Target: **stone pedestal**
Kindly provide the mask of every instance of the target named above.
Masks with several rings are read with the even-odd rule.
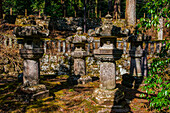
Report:
[[[112,108],[114,106],[115,102],[117,103],[124,98],[124,93],[119,89],[118,88],[111,90],[99,88],[95,89],[93,93],[93,98],[94,96],[100,106],[109,107],[107,108]]]

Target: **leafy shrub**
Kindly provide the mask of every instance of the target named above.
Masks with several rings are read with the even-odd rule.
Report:
[[[167,53],[168,49],[170,49],[170,43],[169,43],[164,46],[163,46],[161,51],[159,55],[161,57],[153,59],[153,64],[152,62],[151,67],[149,72],[149,76],[144,80],[145,86],[143,88],[145,89],[147,94],[148,94],[147,98],[149,101],[149,105],[151,109],[155,109],[161,111],[165,110],[170,109],[170,79],[168,67],[170,62],[170,59],[165,55],[168,55],[164,53]]]

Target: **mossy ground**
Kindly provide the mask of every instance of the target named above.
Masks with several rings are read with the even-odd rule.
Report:
[[[97,105],[97,102],[92,95],[94,89],[99,87],[99,80],[92,82],[90,82],[84,85],[72,85],[66,81],[69,76],[65,75],[49,77],[45,76],[41,76],[41,82],[40,80],[41,85],[42,83],[46,85],[47,89],[51,90],[50,91],[50,96],[44,99],[35,101],[30,103],[23,101],[19,101],[15,99],[15,90],[20,83],[18,83],[15,79],[14,82],[8,83],[6,83],[5,86],[1,86],[0,103],[0,112],[3,113],[11,112],[14,113],[25,112],[29,113],[40,112],[48,113],[46,112],[63,113],[95,113],[99,110],[103,108],[102,107]],[[121,85],[121,81],[117,81],[117,87],[121,87],[125,93],[125,98],[127,102],[127,106],[129,107],[131,112],[141,112],[146,113],[151,111],[147,111],[147,105],[148,101],[144,98],[140,98],[140,95],[142,92],[140,88],[138,89],[127,88]]]

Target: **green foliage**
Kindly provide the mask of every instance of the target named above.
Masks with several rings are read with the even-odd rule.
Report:
[[[170,104],[170,99],[169,101],[170,95],[170,81],[169,83],[170,78],[168,74],[168,66],[170,62],[170,59],[167,57],[166,56],[167,50],[170,49],[170,43],[167,43],[162,49],[162,50],[160,54],[160,58],[157,58],[153,59],[153,63],[151,64],[151,68],[149,72],[149,76],[146,78],[144,82],[146,85],[143,87],[147,94],[148,94],[147,99],[149,100],[150,104],[150,108],[159,110],[159,111],[163,110],[168,109],[168,108]]]
[[[54,16],[52,17],[56,16],[57,17],[62,16],[62,7],[60,1],[57,1],[51,0],[49,6],[46,7],[46,8],[47,15]]]
[[[145,32],[146,29],[150,29],[152,25],[153,26],[156,27],[158,31],[161,29],[157,27],[159,24],[159,19],[162,18],[162,17],[167,19],[167,23],[164,25],[167,27],[169,27],[170,23],[170,9],[169,4],[170,6],[170,1],[168,0],[147,0],[147,1],[144,7],[142,8],[148,11],[146,12],[148,13],[146,13],[148,17],[146,18],[141,18],[140,20],[140,24],[139,22],[138,27],[143,27]]]
[[[170,109],[169,104],[170,106],[170,99],[169,101],[170,95],[170,79],[168,71],[168,66],[170,62],[170,60],[167,56],[167,52],[170,48],[170,44],[167,40],[165,47],[164,45],[161,49],[161,51],[159,54],[159,58],[154,58],[150,68],[149,75],[145,80],[144,83],[145,83],[144,90],[146,90],[147,96],[148,101],[149,99],[149,104],[151,109],[155,109],[160,111],[164,111],[165,110]],[[160,28],[156,26],[160,25],[159,20],[160,18],[164,18],[168,21],[167,22],[164,26],[169,27],[170,23],[170,9],[169,4],[170,6],[170,1],[168,0],[147,0],[147,2],[144,8],[147,9],[147,13],[148,17],[146,18],[141,18],[139,23],[138,26],[140,28],[142,27],[144,31],[151,28],[153,26],[159,31]],[[145,96],[144,94],[140,96]]]
[[[44,9],[45,7],[45,0],[31,0],[32,2],[31,6],[33,11],[38,11],[41,10],[41,11],[39,12],[43,13],[43,10],[40,9]]]

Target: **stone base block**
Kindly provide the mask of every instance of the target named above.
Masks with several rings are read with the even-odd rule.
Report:
[[[124,98],[124,94],[121,90],[117,88],[112,90],[102,89],[99,88],[95,89],[93,93],[93,97],[95,98],[100,106],[112,108],[114,105],[114,103],[117,103]]]
[[[81,76],[78,80],[78,84],[85,84],[91,82],[92,82],[92,78],[89,76],[84,78],[82,77]]]
[[[47,90],[45,85],[41,84],[38,85],[26,87],[22,86],[18,91],[19,93],[18,94],[19,100],[24,100],[27,99],[25,100],[30,101],[40,99],[47,98],[49,95],[49,90]]]
[[[32,95],[32,99],[37,100],[37,99],[41,99],[49,97],[49,90],[44,90],[46,91],[42,91]]]

